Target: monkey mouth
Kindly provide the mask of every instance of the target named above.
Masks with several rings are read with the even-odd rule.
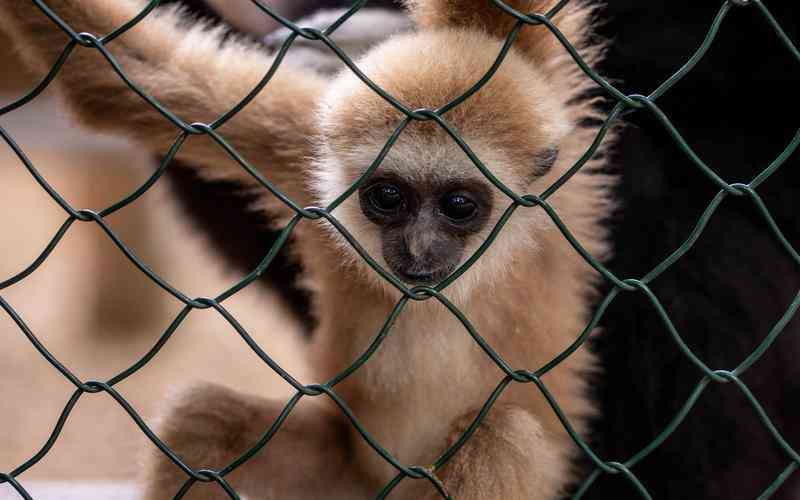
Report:
[[[406,255],[389,254],[384,256],[386,262],[389,268],[394,274],[398,278],[406,284],[412,286],[428,286],[435,285],[447,278],[456,268],[459,262],[455,259],[443,259],[421,258],[416,259]]]
[[[401,279],[405,282],[412,285],[427,285],[434,284],[436,281],[434,273],[427,273],[405,272],[397,273]]]
[[[404,282],[410,285],[433,285],[438,283],[447,277],[450,273],[452,269],[439,269],[441,270],[425,271],[395,270],[395,271],[399,278]]]

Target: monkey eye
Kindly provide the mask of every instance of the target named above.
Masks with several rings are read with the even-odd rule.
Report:
[[[388,184],[382,184],[375,187],[368,192],[368,199],[373,208],[383,214],[390,215],[396,213],[403,207],[405,200],[401,190],[396,186]]]
[[[467,196],[459,192],[446,195],[440,202],[440,208],[443,214],[451,220],[461,222],[472,218],[477,212],[477,204]]]

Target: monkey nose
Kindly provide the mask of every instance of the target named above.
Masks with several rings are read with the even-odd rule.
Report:
[[[408,251],[414,258],[419,259],[427,258],[428,254],[434,253],[435,241],[434,236],[430,230],[423,230],[411,234],[407,234],[405,238],[405,245]]]

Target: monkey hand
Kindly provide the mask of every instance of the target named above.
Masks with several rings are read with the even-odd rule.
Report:
[[[563,446],[559,446],[550,438],[534,415],[518,406],[510,405],[498,405],[491,409],[476,431],[446,464],[434,472],[441,481],[450,497],[459,500],[520,499],[533,500],[557,498],[558,486],[563,483],[563,478],[568,472],[564,466],[569,462],[563,459]],[[478,415],[477,411],[464,416],[454,423],[448,445],[455,443]],[[441,499],[441,495],[430,485],[425,500]]]

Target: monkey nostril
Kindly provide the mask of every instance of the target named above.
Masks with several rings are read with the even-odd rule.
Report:
[[[384,257],[392,272],[402,281],[408,284],[427,285],[439,283],[448,276],[456,268],[462,252],[460,248],[444,247],[431,234],[431,230],[417,232],[414,236],[405,233],[400,241],[384,247]]]

